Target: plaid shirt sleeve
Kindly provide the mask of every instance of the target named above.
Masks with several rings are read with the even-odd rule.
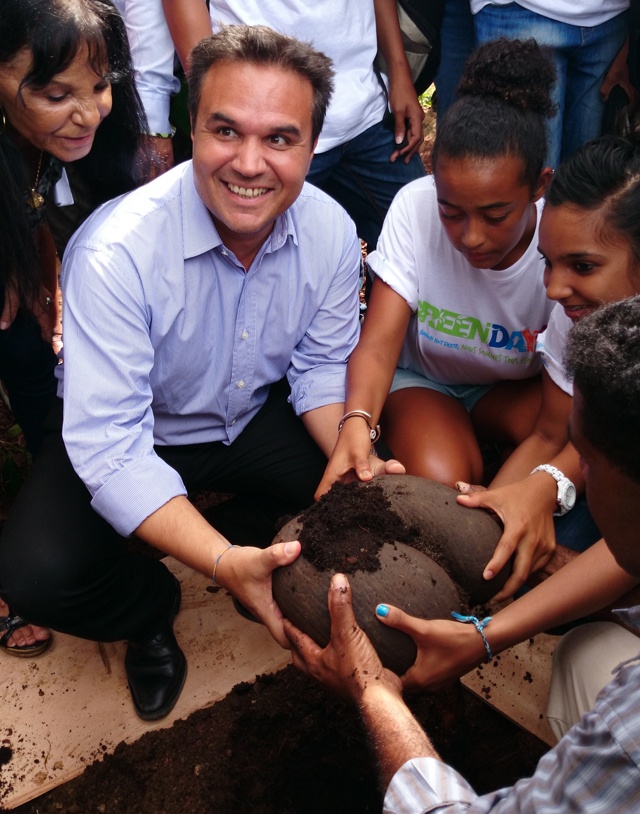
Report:
[[[601,691],[594,707],[560,742],[541,759],[533,776],[488,795],[476,796],[469,784],[453,769],[435,758],[418,758],[407,762],[393,777],[384,799],[384,814],[504,814],[566,814],[571,811],[587,814],[633,814],[640,811],[640,660],[636,658],[619,666],[616,678]]]

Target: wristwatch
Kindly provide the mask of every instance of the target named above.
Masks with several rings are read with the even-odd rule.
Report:
[[[554,512],[554,516],[562,516],[571,510],[575,504],[577,492],[574,484],[557,468],[549,464],[543,464],[535,468],[530,474],[540,471],[544,471],[551,475],[557,482],[557,498],[558,510]]]

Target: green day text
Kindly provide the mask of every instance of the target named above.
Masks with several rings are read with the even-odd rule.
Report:
[[[531,353],[535,351],[536,337],[544,328],[537,330],[523,329],[510,332],[507,328],[496,323],[482,322],[477,318],[444,309],[440,309],[426,301],[419,301],[417,313],[418,320],[437,332],[461,339],[473,340],[478,339],[489,348],[502,349],[509,351],[514,350],[524,353]],[[476,349],[469,347],[470,351]]]

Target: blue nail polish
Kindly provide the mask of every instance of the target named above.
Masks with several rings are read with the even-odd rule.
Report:
[[[383,618],[387,616],[389,612],[389,608],[387,605],[383,604],[379,604],[376,608],[376,615],[383,617]]]

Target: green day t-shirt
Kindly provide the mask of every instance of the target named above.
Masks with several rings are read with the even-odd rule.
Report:
[[[536,351],[536,337],[546,326],[554,304],[546,298],[543,280],[544,263],[537,249],[537,231],[523,256],[512,266],[504,270],[476,269],[451,245],[440,222],[433,178],[429,176],[406,185],[396,196],[389,211],[376,250],[367,257],[369,268],[407,301],[413,311],[398,366],[413,370],[432,380],[445,384],[491,384],[501,380],[529,378],[541,370],[541,360]],[[542,202],[537,203],[538,224],[542,208]]]

